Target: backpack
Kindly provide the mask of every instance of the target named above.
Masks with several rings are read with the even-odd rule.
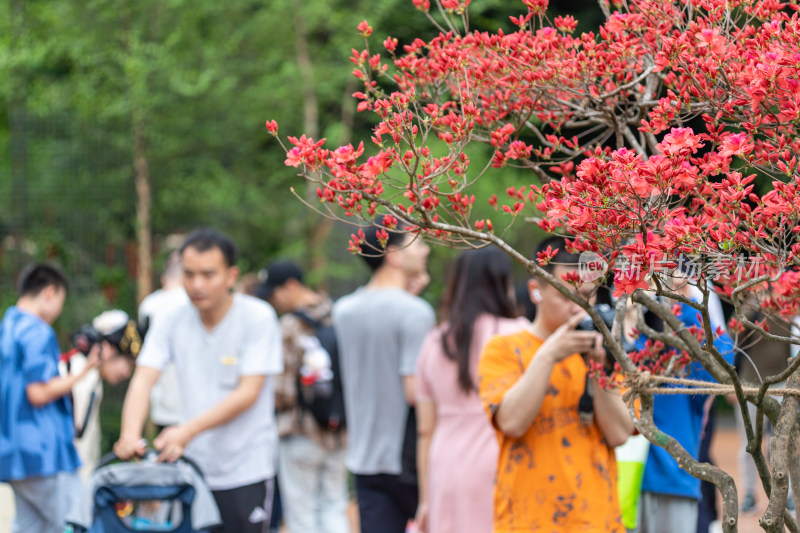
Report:
[[[301,409],[310,413],[321,428],[334,432],[340,431],[346,427],[346,423],[337,338],[333,324],[325,324],[300,311],[292,311],[294,315],[313,329],[313,335],[303,340],[304,353],[300,372],[296,375],[297,399],[298,405]],[[315,363],[315,373],[308,372],[309,363]]]

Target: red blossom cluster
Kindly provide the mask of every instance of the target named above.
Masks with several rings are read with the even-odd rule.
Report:
[[[523,215],[536,218],[544,230],[572,235],[576,250],[603,254],[613,272],[616,295],[632,294],[667,276],[687,256],[702,263],[695,279],[714,282],[720,294],[736,299],[759,293],[766,307],[787,317],[798,313],[800,298],[800,178],[797,155],[800,150],[800,24],[796,3],[771,0],[630,0],[623,5],[605,3],[608,18],[598,31],[574,35],[576,21],[571,17],[546,18],[547,0],[523,0],[509,31],[479,32],[458,25],[470,1],[448,0],[439,4],[448,20],[447,30],[428,40],[418,39],[402,45],[389,36],[382,43],[388,55],[369,51],[371,28],[365,20],[357,27],[368,46],[352,53],[355,76],[363,81],[363,89],[355,93],[359,111],[374,114],[379,120],[371,139],[374,146],[324,148],[324,140],[290,137],[286,163],[317,183],[319,200],[345,216],[369,220],[380,207],[422,232],[441,239],[495,240],[498,221],[504,227]],[[481,199],[470,186],[509,165],[531,169],[531,185]],[[488,167],[473,169],[464,150],[470,143],[484,143],[494,150]],[[494,220],[472,215],[476,202],[487,202],[497,211]],[[431,6],[427,0],[413,0],[414,7],[427,13]],[[357,252],[361,238],[355,234],[350,249]],[[277,135],[277,125],[269,121],[267,129]]]

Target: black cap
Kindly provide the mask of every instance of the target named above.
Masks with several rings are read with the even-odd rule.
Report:
[[[266,300],[271,296],[275,288],[279,287],[286,283],[289,279],[294,279],[302,283],[303,277],[303,270],[293,262],[286,260],[275,262],[260,271],[258,275],[259,279],[259,284],[256,289],[255,293],[259,297]]]

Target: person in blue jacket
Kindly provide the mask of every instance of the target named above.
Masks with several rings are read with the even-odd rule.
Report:
[[[27,268],[20,276],[19,300],[7,310],[0,324],[0,481],[9,483],[14,493],[16,514],[12,528],[12,533],[63,533],[70,499],[76,495],[79,482],[76,470],[81,465],[74,443],[74,424],[69,393],[74,385],[99,364],[99,343],[90,353],[83,371],[66,377],[59,377],[58,366],[60,352],[55,332],[51,326],[61,313],[67,290],[67,281],[60,269],[46,264],[38,264]]]
[[[681,468],[672,456],[663,447],[652,445],[649,449],[642,485],[642,494],[639,505],[638,533],[659,533],[692,532],[697,529],[698,501],[701,496],[700,481]],[[659,429],[674,438],[697,460],[699,453],[704,412],[707,395],[667,394],[655,394],[654,399],[654,422]],[[734,343],[730,336],[724,332],[712,341],[715,347],[730,364],[734,361]],[[681,304],[680,319],[688,326],[702,327],[701,319],[697,310],[685,304]],[[709,372],[698,362],[694,361],[689,366],[688,379],[715,381]],[[641,349],[646,339],[640,336],[637,347]]]

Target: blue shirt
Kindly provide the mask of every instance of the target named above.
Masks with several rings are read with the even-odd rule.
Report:
[[[30,384],[39,382],[43,383],[58,376],[58,361],[60,352],[54,330],[40,318],[12,306],[6,312],[0,325],[0,481],[16,480],[44,476],[51,476],[61,472],[72,472],[81,465],[73,443],[74,435],[74,422],[69,398],[65,396],[38,408],[31,405],[26,394],[26,387]]]
[[[698,459],[706,395],[662,395],[654,394],[654,422],[659,429],[676,439],[694,458]],[[678,466],[677,462],[666,450],[651,443],[645,469],[641,490],[656,493],[687,497],[700,499],[700,481]],[[733,363],[734,343],[726,332],[714,339],[714,346],[729,363]],[[703,327],[696,310],[683,303],[680,318],[687,326]],[[689,364],[689,378],[698,380],[716,381],[697,361]],[[640,339],[638,349],[643,347],[644,339]]]

